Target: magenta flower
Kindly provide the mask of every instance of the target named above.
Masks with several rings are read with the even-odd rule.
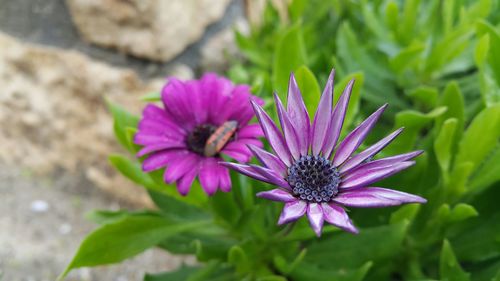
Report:
[[[359,153],[354,154],[383,112],[387,105],[382,106],[351,132],[337,145],[347,108],[354,80],[350,81],[340,97],[336,106],[332,110],[332,100],[334,71],[332,71],[323,93],[312,124],[293,74],[291,75],[288,92],[288,102],[286,110],[279,98],[275,93],[278,115],[281,125],[282,133],[266,113],[256,102],[252,104],[265,135],[276,156],[255,146],[249,146],[253,153],[264,166],[227,163],[225,165],[245,175],[277,186],[279,188],[258,193],[257,196],[271,200],[285,202],[278,224],[290,223],[307,214],[310,225],[319,237],[325,221],[349,232],[359,233],[343,207],[382,207],[399,205],[405,203],[426,203],[425,199],[415,195],[370,185],[411,166],[415,163],[412,159],[422,153],[422,150],[375,160],[371,159],[402,132],[402,127]]]
[[[234,85],[228,79],[212,74],[206,74],[199,80],[182,81],[171,77],[162,90],[161,97],[164,108],[149,103],[144,109],[142,118],[139,123],[137,132],[134,138],[134,143],[143,146],[136,156],[140,157],[148,155],[143,164],[142,169],[148,172],[166,167],[163,180],[168,183],[176,182],[178,191],[184,196],[188,193],[194,179],[198,175],[201,186],[208,195],[214,194],[218,188],[226,192],[231,190],[231,183],[228,169],[218,163],[222,161],[221,153],[241,162],[247,162],[252,154],[246,145],[263,146],[257,138],[263,136],[259,124],[247,124],[255,116],[248,100],[252,99],[257,103],[262,104],[262,100],[252,96],[247,85]]]

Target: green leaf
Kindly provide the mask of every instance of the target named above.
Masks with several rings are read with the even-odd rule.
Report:
[[[478,216],[478,213],[474,207],[470,205],[463,203],[458,203],[452,210],[450,214],[449,221],[452,222],[457,222],[465,220],[469,218]]]
[[[390,30],[394,33],[396,33],[399,25],[399,8],[394,0],[390,0],[387,4],[385,11],[385,18],[386,24]]]
[[[497,145],[493,153],[492,152],[474,174],[471,179],[469,185],[471,190],[477,193],[481,191],[485,188],[498,181],[500,181],[500,145]]]
[[[466,281],[470,280],[470,275],[463,270],[457,260],[451,246],[447,240],[443,240],[443,244],[440,259],[440,274],[441,280],[458,281]]]
[[[413,221],[413,220],[419,212],[421,205],[419,204],[410,204],[403,206],[396,211],[391,214],[390,221],[391,224],[397,224],[402,223],[405,221],[409,221],[409,222]]]
[[[364,75],[360,72],[355,72],[357,73],[352,73],[343,78],[341,81],[335,83],[334,92],[334,103],[336,104],[347,84],[353,79],[355,80],[352,90],[346,115],[343,128],[347,130],[353,122],[355,117],[359,113],[360,97],[361,90],[364,85]]]
[[[312,72],[305,66],[301,66],[295,71],[295,75],[297,82],[302,94],[305,104],[311,117],[315,112],[317,107],[320,99],[321,94],[321,90],[316,78]]]
[[[289,274],[294,280],[301,281],[359,281],[363,280],[373,264],[371,261],[363,263],[360,267],[352,268],[348,268],[336,266],[334,267],[330,266],[325,268],[321,268],[314,264],[310,263],[303,263]]]
[[[408,93],[409,98],[410,97],[415,101],[420,103],[428,107],[429,108],[433,108],[436,106],[438,98],[438,93],[437,89],[432,87],[423,86],[412,90]]]
[[[497,146],[500,135],[500,104],[485,109],[478,114],[472,121],[465,133],[459,145],[459,152],[456,161],[457,164],[468,162],[472,164],[472,170],[476,169],[480,164],[492,151]]]
[[[326,268],[334,264],[340,268],[352,268],[363,265],[368,260],[375,262],[386,260],[391,260],[401,249],[401,245],[406,234],[409,224],[407,220],[401,223],[365,229],[362,229],[358,235],[353,235],[349,233],[334,234],[327,238],[312,243],[303,262],[314,264]],[[356,249],[356,254],[353,254],[353,249]],[[363,244],[363,248],[358,246]]]
[[[195,267],[182,265],[181,267],[174,271],[170,272],[163,273],[157,274],[146,274],[144,278],[144,281],[181,281],[188,280],[189,276],[190,276],[195,273],[199,270],[199,267]]]
[[[126,128],[131,127],[136,128],[139,121],[139,117],[131,114],[121,107],[115,104],[108,100],[106,100],[109,109],[112,114],[114,122],[114,132],[116,137],[121,145],[129,151],[134,153],[134,149],[130,145],[128,139],[127,140]]]
[[[444,176],[446,181],[448,176],[449,169],[452,157],[452,153],[454,137],[455,132],[458,121],[454,118],[450,118],[445,121],[439,133],[434,141],[434,146],[435,154]]]
[[[460,260],[464,262],[470,261],[477,262],[481,262],[500,257],[500,213],[495,213],[487,216],[483,215],[472,219],[471,218],[466,231],[461,231],[457,237],[452,239],[455,251]]]
[[[405,70],[412,66],[416,63],[420,61],[421,55],[420,55],[425,49],[425,45],[418,42],[411,45],[402,50],[396,55],[389,60],[390,65],[393,70],[398,73],[402,73]]]
[[[70,270],[81,267],[88,266],[93,266],[116,263],[136,255],[166,239],[171,236],[205,226],[207,221],[200,221],[181,223],[175,223],[162,217],[152,216],[129,216],[115,222],[103,225],[85,238],[73,259],[63,273],[60,278],[63,278]]]
[[[140,97],[140,100],[146,102],[156,102],[161,100],[161,96],[160,92],[152,92],[147,94],[146,94]]]
[[[241,211],[239,207],[235,201],[232,193],[227,193],[219,191],[214,195],[212,196],[210,201],[213,211],[219,218],[223,219],[227,223],[234,225],[238,221],[241,216]]]
[[[457,150],[458,142],[462,135],[464,126],[465,115],[464,111],[464,100],[457,82],[451,82],[447,84],[447,85],[439,102],[439,106],[444,106],[448,109],[441,116],[437,117],[437,121],[436,130],[440,130],[440,128],[444,121],[454,117],[457,121],[456,129],[453,138],[453,142],[451,151],[452,155],[455,155]]]
[[[272,79],[273,85],[281,99],[285,100],[290,73],[301,66],[307,64],[306,53],[302,32],[302,27],[299,25],[295,25],[286,31],[281,39],[277,44],[273,65]]]
[[[231,247],[228,253],[228,263],[234,266],[235,267],[237,272],[242,273],[246,272],[249,270],[251,265],[248,257],[244,251],[240,246],[236,245],[232,247]]]
[[[116,168],[119,172],[132,181],[148,189],[160,191],[161,190],[150,177],[147,173],[143,172],[139,164],[122,155],[112,154],[108,158],[112,166]]]
[[[489,34],[484,34],[486,35],[481,36],[480,40],[477,42],[474,54],[474,58],[476,65],[480,68],[482,68],[486,62],[487,57],[488,55],[490,44],[490,39]]]

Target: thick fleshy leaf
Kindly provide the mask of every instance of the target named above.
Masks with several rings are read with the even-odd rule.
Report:
[[[290,152],[293,158],[296,160],[300,158],[300,144],[297,132],[296,132],[282,103],[278,95],[275,92],[274,97],[275,101],[278,115],[285,138],[285,141]]]
[[[252,101],[251,102],[257,117],[265,135],[270,144],[273,149],[283,162],[287,165],[291,165],[291,156],[287,146],[280,132],[272,120],[269,116],[259,105]]]
[[[256,197],[259,197],[274,201],[289,202],[298,200],[294,197],[294,196],[287,191],[280,189],[272,189],[274,190],[265,191],[257,193]]]
[[[388,177],[409,167],[416,163],[413,161],[406,161],[387,167],[367,169],[360,169],[353,173],[347,174],[341,183],[339,187],[343,189],[353,188],[366,186],[383,179]]]
[[[333,163],[338,166],[345,162],[352,154],[361,144],[364,140],[379,118],[387,106],[387,104],[385,104],[372,114],[349,134],[345,138],[340,144],[334,156]]]
[[[268,168],[274,171],[280,175],[283,176],[285,175],[287,171],[287,167],[285,165],[279,158],[272,154],[258,147],[251,145],[248,146],[248,147],[262,164],[266,166]]]
[[[326,134],[330,126],[332,111],[333,90],[334,78],[334,70],[332,70],[328,79],[319,103],[316,112],[313,123],[311,137],[310,141],[313,155],[318,155],[321,151],[322,148],[325,141],[325,137],[331,137]]]
[[[377,187],[371,187],[367,188],[362,188],[339,193],[333,200],[337,203],[350,207],[370,208],[373,207],[383,207],[400,205],[406,203],[426,203],[427,200],[419,196],[399,191]]]
[[[301,217],[305,214],[307,207],[308,204],[304,201],[300,200],[295,200],[297,201],[287,202],[284,206],[279,219],[278,224],[280,225],[294,221]]]
[[[295,131],[299,133],[300,145],[300,149],[301,155],[307,155],[309,147],[310,121],[308,112],[294,76],[293,73],[290,76],[288,89],[287,110],[290,119],[295,129]]]
[[[331,116],[331,122],[329,127],[327,133],[322,149],[323,155],[330,157],[332,152],[336,145],[341,132],[346,114],[348,107],[353,85],[354,85],[354,80],[351,80],[344,90],[335,107]]]
[[[367,159],[374,156],[379,152],[391,142],[402,132],[403,128],[400,128],[368,148],[356,155],[346,161],[340,168],[340,173],[344,173],[354,168],[361,163]]]
[[[346,231],[357,234],[359,232],[352,222],[345,210],[340,206],[338,206],[333,203],[322,203],[322,207],[324,216],[324,220],[331,224],[336,226]]]
[[[320,237],[323,226],[324,221],[323,214],[323,210],[320,204],[316,203],[309,203],[307,209],[307,214],[309,221],[309,223],[311,227],[318,237]]]

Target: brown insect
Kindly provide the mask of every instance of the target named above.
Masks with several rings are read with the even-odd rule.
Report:
[[[204,155],[207,157],[211,157],[219,153],[222,149],[232,137],[236,131],[238,124],[236,121],[227,121],[217,128],[213,134],[209,137],[204,148]]]

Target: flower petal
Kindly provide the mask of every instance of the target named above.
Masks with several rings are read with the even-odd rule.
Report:
[[[419,196],[399,191],[377,187],[368,187],[370,188],[357,189],[340,193],[332,200],[340,204],[351,207],[360,207],[364,208],[377,207],[383,207],[400,205],[406,203],[426,203],[427,200]]]
[[[280,159],[287,165],[291,165],[291,156],[287,146],[280,132],[272,120],[259,105],[253,101],[251,102],[262,129],[269,143]]]
[[[189,153],[177,161],[173,161],[169,163],[168,167],[164,174],[164,178],[165,182],[169,183],[173,183],[179,179],[191,170],[197,167],[198,163],[201,157],[194,153]]]
[[[347,110],[352,89],[354,82],[353,78],[348,84],[344,90],[337,103],[335,107],[331,116],[331,120],[330,125],[327,131],[325,141],[322,148],[323,155],[324,155],[328,158],[330,158],[334,148],[335,148],[343,126],[344,120]]]
[[[296,220],[305,214],[307,207],[307,203],[303,201],[299,200],[288,202],[287,202],[283,208],[278,223],[278,225],[280,225],[291,222]]]
[[[323,214],[323,210],[320,204],[314,203],[309,203],[308,205],[307,212],[308,220],[309,218],[309,223],[311,227],[318,237],[320,237],[323,226],[324,221]]]
[[[236,137],[239,138],[251,138],[262,137],[265,135],[264,134],[259,124],[252,124],[245,126],[238,130]],[[252,114],[253,116],[253,112],[252,110]]]
[[[218,165],[219,172],[220,188],[223,192],[227,192],[231,191],[231,180],[229,172],[229,169],[221,165]]]
[[[352,174],[357,173],[358,170],[365,170],[365,171],[387,167],[389,167],[402,162],[410,160],[418,156],[424,152],[423,150],[417,150],[419,151],[415,151],[403,154],[393,156],[379,159],[368,162],[360,165],[349,171],[349,174]]]
[[[324,220],[331,224],[336,226],[346,231],[357,234],[359,232],[352,222],[345,210],[341,207],[336,205],[333,203],[322,203],[323,214]]]
[[[262,164],[266,166],[268,168],[274,171],[280,175],[284,177],[287,171],[287,167],[285,165],[279,158],[272,154],[256,146],[250,145],[248,147]]]
[[[200,166],[200,170],[199,175],[200,183],[203,189],[208,195],[212,195],[216,192],[219,185],[219,173],[218,164],[215,158],[204,158]]]
[[[320,100],[314,119],[312,127],[311,139],[310,142],[312,147],[312,151],[313,155],[318,155],[321,151],[326,136],[327,130],[330,126],[332,110],[333,88],[334,79],[334,75],[335,71],[332,70],[328,79]]]
[[[247,176],[263,182],[269,182],[268,179],[257,172],[251,167],[247,165],[235,163],[227,162],[220,162],[219,164],[236,171]]]
[[[373,156],[379,152],[391,142],[402,132],[403,128],[400,128],[371,146],[346,161],[340,168],[340,173],[344,173],[354,168],[368,158]]]
[[[295,131],[299,133],[300,153],[302,155],[307,155],[309,148],[310,123],[310,119],[304,102],[293,73],[290,76],[288,91],[287,106],[287,111],[290,119],[295,129]]]
[[[175,143],[171,142],[169,143],[162,143],[150,145],[143,147],[136,155],[137,157],[141,157],[147,154],[158,151],[162,150],[175,148],[177,149],[181,149],[186,148],[186,147],[185,143]]]
[[[280,189],[272,189],[274,190],[265,191],[257,193],[257,197],[263,198],[274,201],[287,202],[296,201],[297,199],[287,191]]]
[[[276,173],[272,170],[262,167],[255,165],[250,164],[249,166],[256,172],[258,173],[267,179],[266,183],[267,182],[273,184],[286,189],[291,189],[291,188],[287,181],[284,180],[283,177]]]
[[[415,164],[415,161],[406,161],[387,167],[367,169],[360,169],[353,173],[347,175],[343,178],[339,188],[343,189],[361,187],[374,183],[401,171]]]
[[[341,165],[346,160],[350,157],[355,150],[359,147],[375,124],[387,106],[387,104],[385,104],[372,114],[350,133],[345,138],[340,144],[337,150],[333,159],[333,163],[337,166]]]
[[[182,157],[186,157],[188,155],[192,153],[187,150],[183,149],[184,150],[168,150],[154,153],[150,155],[146,158],[142,164],[142,171],[148,172],[156,170],[164,167],[174,160]]]
[[[177,182],[177,189],[181,195],[186,196],[189,192],[195,177],[198,173],[199,169],[197,166],[191,169],[183,176]]]
[[[274,97],[276,104],[278,115],[285,138],[285,141],[293,158],[296,160],[300,158],[300,148],[299,139],[295,130],[288,116],[287,112],[286,112],[280,99],[276,93],[274,93]]]

